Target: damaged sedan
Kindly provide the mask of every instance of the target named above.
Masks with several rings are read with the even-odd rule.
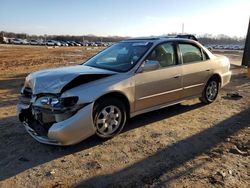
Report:
[[[84,64],[74,66],[44,70],[32,73],[26,77],[24,85],[21,91],[20,101],[17,106],[17,115],[27,131],[33,138],[42,143],[56,145],[70,145],[78,143],[94,134],[102,138],[110,138],[120,133],[128,119],[137,115],[182,102],[184,100],[197,97],[204,103],[208,104],[213,102],[216,98],[220,88],[229,83],[231,75],[230,68],[230,63],[227,57],[220,56],[216,56],[196,41],[187,39],[173,38],[138,38],[136,39],[129,39],[115,44],[99,53],[85,62]]]

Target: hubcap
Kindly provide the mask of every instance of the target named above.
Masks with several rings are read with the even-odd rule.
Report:
[[[98,114],[96,124],[97,130],[100,134],[104,135],[108,135],[112,134],[117,130],[120,125],[121,121],[121,112],[119,108],[115,106],[111,105],[106,107]]]
[[[217,82],[213,81],[211,81],[207,87],[206,91],[206,95],[207,99],[211,101],[214,100],[215,96],[216,98],[218,87],[217,86]]]

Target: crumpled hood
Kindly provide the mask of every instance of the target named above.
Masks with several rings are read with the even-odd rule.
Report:
[[[72,66],[60,68],[48,69],[32,73],[27,76],[25,82],[25,87],[30,87],[32,90],[33,94],[46,93],[60,93],[60,92],[63,88],[65,86],[75,79],[81,76],[86,75],[86,78],[90,80],[90,81],[94,81],[90,77],[92,75],[98,78],[97,76],[101,77],[103,75],[110,75],[115,74],[115,72],[107,70],[95,68],[87,66],[81,65],[75,65],[77,66]],[[86,79],[83,83],[87,83]]]

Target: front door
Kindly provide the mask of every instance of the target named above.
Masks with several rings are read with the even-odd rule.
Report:
[[[144,61],[154,60],[159,62],[160,68],[156,70],[145,72],[137,73],[135,76],[135,111],[140,111],[149,108],[164,104],[171,103],[178,100],[181,96],[182,86],[182,77],[181,73],[182,69],[177,60],[176,51],[174,44],[170,43],[164,43],[157,46],[149,55]]]

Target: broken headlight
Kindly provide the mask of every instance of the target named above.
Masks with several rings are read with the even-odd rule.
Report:
[[[46,105],[52,106],[56,105],[60,102],[58,98],[46,97],[44,97],[40,100],[41,104]]]
[[[45,106],[55,108],[71,107],[75,105],[77,103],[78,99],[79,98],[75,96],[71,97],[59,98],[55,96],[44,96],[46,97],[42,97],[38,99],[35,103],[35,105],[40,103],[41,105],[45,107]]]

